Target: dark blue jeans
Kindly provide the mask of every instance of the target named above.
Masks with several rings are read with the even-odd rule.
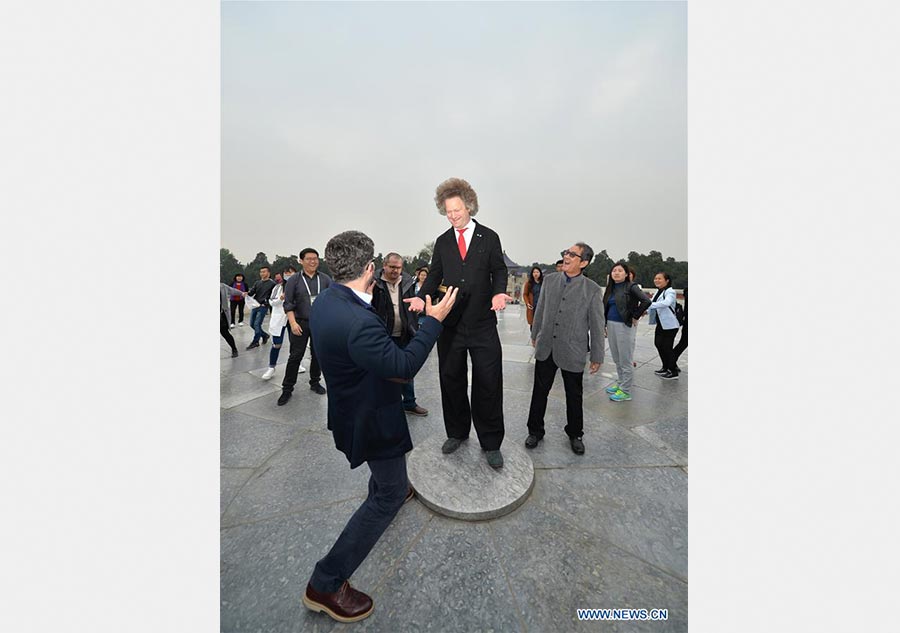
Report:
[[[402,385],[403,407],[408,410],[417,407],[414,386],[414,381],[410,380],[409,382]]]
[[[409,489],[405,454],[395,458],[366,462],[371,472],[368,497],[352,516],[328,554],[316,564],[310,583],[315,590],[325,593],[334,593],[350,578],[372,549],[402,506]]]
[[[279,336],[272,336],[272,342],[273,344],[270,350],[269,363],[269,367],[274,368],[276,365],[284,338],[285,332],[287,326],[283,326]]]
[[[267,306],[260,306],[253,309],[251,313],[250,324],[254,331],[254,336],[251,344],[258,343],[261,338],[263,338],[264,333],[262,327],[264,318],[267,312]]]

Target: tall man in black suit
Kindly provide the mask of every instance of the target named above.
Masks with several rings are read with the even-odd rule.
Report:
[[[495,469],[504,465],[500,449],[504,434],[503,410],[502,355],[495,311],[502,310],[512,298],[505,293],[508,273],[499,236],[494,231],[472,219],[478,212],[477,195],[466,180],[451,178],[437,186],[435,200],[438,212],[447,217],[452,227],[436,239],[428,275],[416,298],[406,299],[411,311],[421,312],[426,295],[435,296],[440,285],[459,288],[456,304],[444,322],[444,329],[437,343],[443,414],[448,438],[442,446],[442,453],[449,454],[456,450],[468,437],[473,423],[488,464]],[[467,355],[471,355],[473,380],[471,408],[468,396]]]

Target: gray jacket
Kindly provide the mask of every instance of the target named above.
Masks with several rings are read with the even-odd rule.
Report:
[[[585,356],[590,353],[590,362],[602,363],[604,358],[604,336],[605,320],[602,301],[602,288],[582,274],[574,278],[567,284],[565,273],[551,273],[545,278],[535,313],[531,336],[535,344],[535,358],[542,361],[547,360],[552,353],[554,363],[563,370],[571,372],[584,372]],[[590,345],[588,337],[590,332]]]
[[[229,302],[231,296],[242,296],[242,292],[224,283],[220,283],[220,311],[227,315],[229,314]]]

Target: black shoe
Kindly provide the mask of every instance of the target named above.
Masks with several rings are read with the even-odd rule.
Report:
[[[269,336],[264,334],[262,338],[262,343],[263,345],[267,344],[270,337]]]
[[[448,438],[443,444],[441,450],[443,454],[448,454],[452,453],[458,449],[461,444],[462,440],[455,438]]]
[[[277,402],[278,406],[282,406],[288,402],[292,396],[292,392],[288,391],[283,391],[279,398]]]
[[[238,351],[235,347],[235,349],[232,349],[231,357],[233,358],[238,357]]]
[[[322,395],[326,394],[326,389],[319,383],[315,383],[310,386],[311,390],[316,393],[320,395]]]
[[[660,368],[662,369],[656,370],[653,372],[658,375],[663,375],[669,372],[668,371],[668,370],[664,368]]]
[[[486,458],[488,465],[494,469],[498,469],[502,468],[503,464],[503,458],[501,454],[499,449],[497,450],[492,450],[486,451]]]
[[[525,441],[526,448],[531,449],[535,448],[542,439],[542,438],[536,436],[531,434],[529,434]]]
[[[245,349],[248,350],[249,350],[260,347],[258,342],[254,342],[256,343],[252,343]]]
[[[571,447],[574,453],[579,455],[584,454],[585,448],[581,438],[574,437],[570,439]]]
[[[674,373],[670,371],[667,371],[666,373],[660,376],[662,378],[668,380],[678,379],[678,373]]]

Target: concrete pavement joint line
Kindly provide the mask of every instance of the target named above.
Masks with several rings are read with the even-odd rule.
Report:
[[[654,432],[646,427],[649,425],[642,425],[626,429],[640,437],[665,454],[676,463],[682,463],[681,455],[665,442]]]
[[[280,389],[276,390],[267,392],[249,400],[244,401],[238,404],[226,408],[220,407],[223,411],[232,409],[236,407],[245,405],[260,399],[261,398],[270,398],[274,396],[279,393]],[[277,398],[274,399],[277,400]]]
[[[509,592],[516,609],[516,615],[521,627],[522,633],[528,633],[527,625],[522,616],[522,608],[512,587],[511,582],[498,547],[496,543],[496,536],[494,531],[493,522],[487,524],[489,534],[490,544],[497,558],[500,569],[507,586]]]
[[[555,470],[583,470],[606,469],[632,469],[655,468],[683,468],[687,466],[683,464],[650,464],[648,465],[600,465],[578,466],[549,466],[541,467],[535,466],[535,470],[544,470],[548,471]]]
[[[356,495],[320,504],[305,506],[295,506],[287,510],[277,513],[258,518],[235,523],[224,524],[220,523],[220,531],[237,527],[241,527],[289,517],[304,512],[326,509],[352,500],[365,500],[367,495]]]
[[[674,572],[661,567],[656,564],[646,560],[639,555],[632,552],[618,545],[605,536],[583,526],[549,508],[542,508],[542,510],[555,516],[564,522],[573,527],[591,534],[611,547],[627,555],[640,561],[662,573],[683,583],[688,585],[688,580],[680,576]]]
[[[308,431],[305,429],[300,429],[291,439],[286,442],[254,469],[254,471],[240,487],[224,509],[220,516],[220,520],[227,512],[234,501],[247,485],[251,481],[257,479],[269,469],[271,461],[288,447],[296,446],[300,443],[302,435]]]
[[[398,557],[385,573],[379,578],[372,590],[373,594],[378,592],[387,580],[395,574],[400,563],[407,557],[409,553],[422,538],[425,532],[428,528],[436,515],[425,507],[427,513],[427,519],[422,527],[413,537]]]
[[[226,503],[224,509],[220,513],[220,525],[226,511],[237,495],[246,483],[252,476],[254,468],[235,468],[221,467],[220,465],[220,470],[233,470],[250,471],[247,477],[240,489],[233,493]],[[221,482],[220,487],[221,489]]]

